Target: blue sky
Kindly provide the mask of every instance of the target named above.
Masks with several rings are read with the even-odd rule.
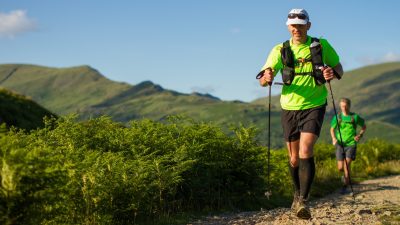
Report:
[[[327,38],[340,55],[345,71],[371,64],[392,61],[400,61],[400,48],[398,42],[400,34],[398,12],[400,1],[318,1],[309,0],[305,1],[283,0],[275,1],[257,0],[251,1],[229,0],[133,0],[129,1],[89,0],[39,0],[0,0],[0,63],[25,63],[53,67],[69,67],[89,64],[111,80],[136,84],[149,79],[165,88],[185,93],[196,91],[202,93],[209,93],[224,100],[235,100],[250,101],[266,95],[267,90],[258,86],[255,76],[263,64],[271,48],[275,45],[286,40],[290,37],[285,24],[287,13],[292,8],[304,8],[309,12],[312,25],[308,35]],[[280,86],[273,88],[274,93],[279,93]]]

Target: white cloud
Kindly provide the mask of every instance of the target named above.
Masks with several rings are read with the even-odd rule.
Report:
[[[392,52],[387,53],[382,59],[382,62],[387,62],[400,61],[400,55]]]
[[[35,30],[37,26],[34,20],[27,17],[26,12],[25,10],[14,10],[7,14],[8,13],[0,13],[0,37],[5,37],[12,38],[19,34]]]
[[[365,56],[358,59],[358,60],[362,65],[366,65],[382,63],[389,62],[400,61],[400,54],[398,54],[391,52],[386,53],[386,54],[379,58],[369,57],[371,56]]]

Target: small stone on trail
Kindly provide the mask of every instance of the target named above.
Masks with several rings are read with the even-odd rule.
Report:
[[[358,212],[359,215],[364,214],[372,214],[372,211],[369,209],[360,209]]]
[[[386,211],[382,214],[386,216],[391,216],[392,213],[390,211]]]

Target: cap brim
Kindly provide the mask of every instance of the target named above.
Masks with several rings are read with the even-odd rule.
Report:
[[[297,19],[299,18],[295,18],[293,19],[289,19],[287,20],[286,25],[291,25],[296,24],[305,25],[309,22],[307,20]]]

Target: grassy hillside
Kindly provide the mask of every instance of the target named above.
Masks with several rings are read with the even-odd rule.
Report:
[[[9,77],[2,85],[17,92],[30,97],[40,104],[58,114],[65,114],[78,112],[88,106],[100,103],[106,99],[111,98],[122,91],[126,90],[130,87],[128,84],[120,83],[109,80],[94,69],[87,66],[83,66],[68,68],[53,68],[31,65],[7,64],[0,66],[0,81],[9,76]]]
[[[23,96],[2,88],[0,88],[0,123],[4,123],[8,126],[13,126],[24,129],[29,130],[44,126],[43,117],[47,116],[51,117],[56,115],[46,109],[42,107],[33,101]]]

